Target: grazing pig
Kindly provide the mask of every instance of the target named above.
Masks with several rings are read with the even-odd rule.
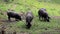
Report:
[[[47,13],[45,8],[42,8],[38,11],[39,19],[41,18],[45,21],[49,22],[50,21],[49,18],[51,18],[47,15],[49,14]]]
[[[26,15],[26,22],[27,26],[26,24],[28,30],[29,28],[30,30],[32,19],[33,21],[33,15],[31,11],[28,11]]]
[[[9,22],[10,20],[10,18],[15,18],[17,20],[15,21],[20,20],[21,20],[21,16],[17,13],[12,11],[13,10],[8,10],[7,14]]]

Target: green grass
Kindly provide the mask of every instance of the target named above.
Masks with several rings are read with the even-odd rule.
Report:
[[[50,31],[51,34],[55,34],[53,33],[57,34],[60,33],[59,30],[60,32],[60,20],[59,22],[60,19],[56,19],[52,18],[50,22],[47,22],[39,21],[38,17],[34,18],[34,20],[32,22],[32,27],[30,29],[26,29],[25,23],[26,25],[25,21],[20,21],[15,23],[11,23],[7,25],[11,26],[13,27],[9,27],[5,30],[9,32],[9,31],[13,31],[11,32],[16,31],[18,33],[24,33],[29,34],[27,33],[34,34],[38,34],[45,33],[49,33]],[[46,31],[46,29],[47,29],[47,30]],[[57,31],[58,31],[58,32],[57,33]]]
[[[8,25],[13,27],[8,27],[7,27],[6,32],[18,31],[16,32],[20,33],[24,33],[29,34],[27,33],[34,34],[39,34],[52,32],[50,33],[54,34],[52,33],[56,34],[60,33],[60,32],[57,32],[57,30],[60,30],[60,19],[51,18],[51,22],[45,22],[39,21],[38,17],[35,16],[39,16],[38,15],[37,13],[40,8],[46,8],[49,15],[50,16],[60,16],[60,1],[59,3],[60,0],[49,0],[51,1],[47,0],[39,0],[41,1],[35,0],[24,0],[26,1],[22,0],[17,0],[19,1],[15,0],[11,3],[7,3],[6,5],[6,3],[2,1],[2,3],[0,0],[0,9],[4,12],[8,10],[8,9],[12,9],[16,11],[16,12],[20,12],[21,11],[26,12],[30,10],[32,11],[35,17],[33,20],[32,22],[32,26],[30,30],[29,28],[29,30],[25,28],[26,26],[25,27],[26,22],[24,21],[20,21],[15,23],[11,23],[7,25],[8,26]],[[1,18],[5,19],[3,18],[7,19],[6,18],[4,15],[0,15],[0,19]],[[46,29],[47,29],[47,30],[46,31]],[[56,29],[56,30],[55,31],[55,29]]]
[[[7,11],[7,9],[12,9],[16,11],[17,12],[23,11],[26,12],[29,10],[31,10],[35,16],[36,16],[39,9],[42,8],[46,8],[49,15],[51,16],[55,15],[53,16],[60,16],[60,5],[53,2],[54,3],[50,2],[39,2],[36,0],[28,0],[30,1],[26,0],[25,1],[23,0],[17,0],[19,1],[15,0],[14,2],[6,4],[6,3],[1,2],[0,5],[1,8],[0,9],[4,11]],[[51,0],[53,1],[55,0]],[[58,1],[59,0],[57,0],[57,1]]]

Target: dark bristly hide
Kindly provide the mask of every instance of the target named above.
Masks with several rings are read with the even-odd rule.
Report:
[[[21,16],[17,13],[12,10],[8,10],[7,14],[8,18],[9,22],[10,20],[10,18],[15,18],[17,20],[15,21],[21,20]]]
[[[42,18],[42,20],[49,22],[50,20],[49,21],[50,17],[48,15],[48,13],[47,13],[45,8],[41,8],[38,12],[39,19]]]
[[[32,20],[33,20],[33,15],[31,11],[28,11],[26,15],[26,23],[27,29],[30,29]]]

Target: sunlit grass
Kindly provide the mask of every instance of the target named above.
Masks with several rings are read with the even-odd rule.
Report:
[[[47,32],[47,31],[52,31],[52,30],[55,30],[56,27],[57,29],[60,28],[60,21],[59,21],[60,19],[54,19],[54,18],[51,18],[51,22],[43,22],[38,20],[39,20],[37,16],[38,16],[38,11],[40,8],[46,8],[47,12],[49,14],[49,16],[60,16],[60,5],[56,3],[51,3],[51,2],[39,2],[37,0],[19,0],[17,1],[17,0],[14,0],[14,2],[10,3],[7,4],[3,2],[1,3],[0,1],[0,8],[2,11],[7,11],[8,9],[12,9],[15,10],[16,12],[20,12],[20,11],[26,12],[30,10],[33,12],[34,16],[36,17],[33,19],[33,21],[32,21],[32,26],[30,30],[27,29],[25,28],[26,26],[25,26],[26,25],[26,22],[25,21],[19,21],[19,22],[13,23],[13,24],[11,23],[10,26],[13,26],[10,28],[10,30],[12,30],[12,31],[15,30],[19,32],[27,32],[27,33],[31,33],[31,34],[39,34],[40,32]],[[1,18],[4,18],[5,17],[4,15],[0,15]],[[56,0],[54,0],[55,2]],[[3,16],[4,16],[4,17]],[[9,29],[9,28],[8,29]],[[46,30],[47,29],[47,30]]]

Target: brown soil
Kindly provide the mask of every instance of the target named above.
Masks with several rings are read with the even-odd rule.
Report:
[[[60,17],[60,16],[52,16],[52,18],[59,19]]]

